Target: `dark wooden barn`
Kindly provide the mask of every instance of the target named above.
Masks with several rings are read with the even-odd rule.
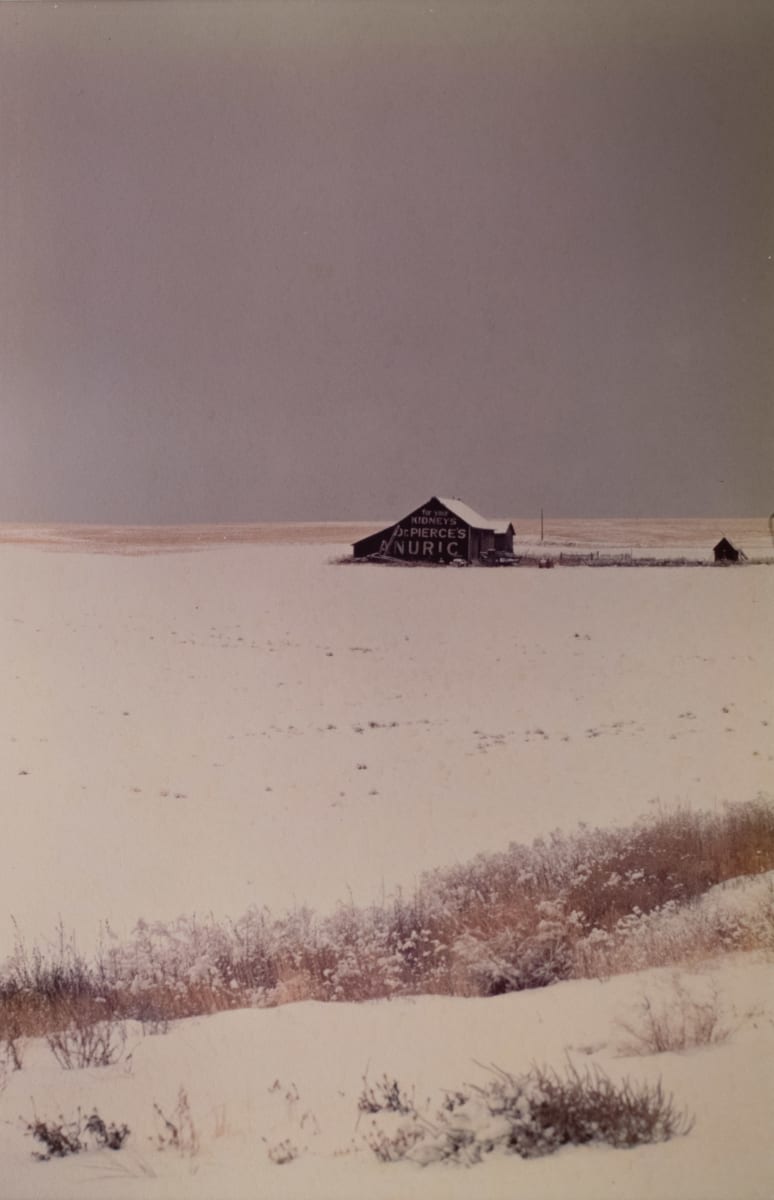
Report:
[[[737,562],[746,560],[746,556],[742,550],[734,546],[732,542],[724,536],[714,547],[714,558],[716,562]]]
[[[487,520],[457,499],[445,499],[434,496],[425,504],[410,513],[400,521],[353,544],[353,554],[356,559],[375,555],[404,560],[434,564],[447,564],[460,561],[471,563],[485,561],[487,553],[513,554],[514,527],[511,523],[498,525]]]

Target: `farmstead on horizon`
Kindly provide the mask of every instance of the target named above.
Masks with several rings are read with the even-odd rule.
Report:
[[[455,562],[476,563],[496,554],[512,555],[514,531],[513,523],[493,523],[456,498],[446,499],[433,496],[427,503],[414,510],[400,521],[354,543],[353,554],[356,559],[374,556],[436,564],[449,564]]]

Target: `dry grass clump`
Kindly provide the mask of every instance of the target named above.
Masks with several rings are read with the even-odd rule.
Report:
[[[159,1104],[155,1101],[153,1107],[157,1125],[155,1143],[158,1150],[173,1150],[185,1157],[194,1157],[199,1154],[200,1144],[199,1133],[193,1117],[186,1089],[181,1085],[178,1090],[176,1105],[168,1114],[164,1112]]]
[[[123,1022],[105,1016],[101,1006],[95,1003],[73,1005],[67,1023],[60,1028],[52,1030],[46,1034],[46,1042],[54,1057],[61,1067],[68,1070],[111,1065],[122,1057],[126,1041],[126,1029]]]
[[[22,938],[0,976],[0,1047],[14,1067],[21,1064],[24,1039],[130,1020],[140,1021],[144,1032],[164,1032],[178,1018],[253,1005],[272,1005],[298,1000],[350,1001],[419,993],[487,995],[545,986],[564,978],[598,976],[668,964],[733,949],[774,948],[774,887],[740,907],[711,901],[706,892],[727,880],[761,874],[774,868],[774,804],[761,798],[714,814],[682,811],[658,814],[623,829],[579,829],[570,835],[560,833],[425,875],[415,892],[371,907],[344,905],[323,918],[304,907],[278,916],[254,907],[234,922],[185,918],[169,923],[139,922],[130,941],[121,944],[106,928],[100,952],[88,962],[61,930],[54,949],[26,951]],[[106,1062],[112,1054],[104,1042],[94,1053]]]
[[[644,991],[639,1000],[634,1014],[630,1019],[617,1021],[625,1036],[618,1048],[620,1053],[643,1055],[681,1051],[726,1042],[732,1031],[733,1027],[716,988],[711,986],[700,992],[690,988],[678,975],[674,975],[668,988],[659,994]]]
[[[20,940],[0,985],[0,1044],[4,1049],[6,1062],[21,1070],[27,1039],[44,1036],[49,1048],[60,1066],[67,1069],[108,1065],[120,1058],[126,1038],[123,1022],[116,1019],[114,1006],[102,995],[92,967],[62,936],[58,948],[48,959],[37,947],[29,956]]]

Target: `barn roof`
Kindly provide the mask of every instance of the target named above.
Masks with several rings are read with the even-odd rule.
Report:
[[[438,496],[432,496],[428,504],[436,501],[445,507],[455,516],[472,528],[477,529],[491,530],[497,533],[506,533],[513,528],[510,522],[497,522],[488,520],[464,503],[456,498],[442,498]],[[352,544],[357,546],[368,541],[390,536],[400,520],[375,533],[367,535]]]
[[[460,518],[463,522],[476,529],[492,529],[496,532],[508,532],[509,522],[494,522],[485,518],[463,502],[455,498],[444,498],[439,496],[435,498],[456,516]]]

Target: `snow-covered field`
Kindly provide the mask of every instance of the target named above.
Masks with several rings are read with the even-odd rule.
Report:
[[[708,808],[774,791],[774,644],[771,638],[774,573],[769,567],[717,570],[409,570],[332,564],[337,546],[257,544],[137,557],[0,546],[0,634],[4,675],[0,706],[5,823],[0,848],[0,956],[12,947],[11,913],[28,939],[52,932],[59,918],[88,944],[105,918],[123,935],[140,915],[152,921],[191,912],[239,915],[249,904],[333,906],[339,899],[368,902],[430,868],[574,824],[627,822],[656,805],[690,804]]]
[[[0,546],[0,643],[5,671],[0,700],[4,818],[0,852],[0,957],[11,950],[17,926],[30,942],[52,935],[59,918],[88,949],[105,919],[122,936],[140,915],[152,921],[192,912],[239,915],[248,905],[333,907],[339,899],[367,902],[415,881],[422,871],[578,823],[625,824],[656,805],[711,808],[774,791],[773,571],[767,567],[720,570],[407,570],[334,564],[336,544],[251,542],[177,553],[125,554],[31,544]],[[0,1096],[0,1198],[38,1196],[440,1197],[553,1196],[761,1197],[770,1195],[774,1174],[766,1126],[771,1109],[771,964],[741,959],[716,966],[715,977],[736,1024],[728,1043],[679,1055],[617,1058],[614,1025],[643,985],[637,977],[563,985],[489,1000],[426,998],[354,1005],[301,1004],[189,1020],[164,1037],[135,1037],[131,1058],[109,1068],[64,1072],[35,1044]],[[502,1158],[470,1169],[378,1164],[360,1142],[365,1118],[356,1126],[361,1076],[391,1073],[423,1097],[480,1077],[472,1059],[521,1071],[534,1060],[561,1068],[566,1046],[616,1075],[657,1076],[698,1119],[684,1139],[636,1150],[572,1149],[536,1163]],[[31,1097],[41,1117],[97,1104],[104,1118],[130,1124],[128,1149],[38,1164],[16,1118],[31,1118]],[[193,1158],[153,1149],[153,1103],[173,1109],[180,1085],[187,1091],[202,1146]],[[288,1139],[308,1151],[282,1167],[270,1162],[266,1148]]]

